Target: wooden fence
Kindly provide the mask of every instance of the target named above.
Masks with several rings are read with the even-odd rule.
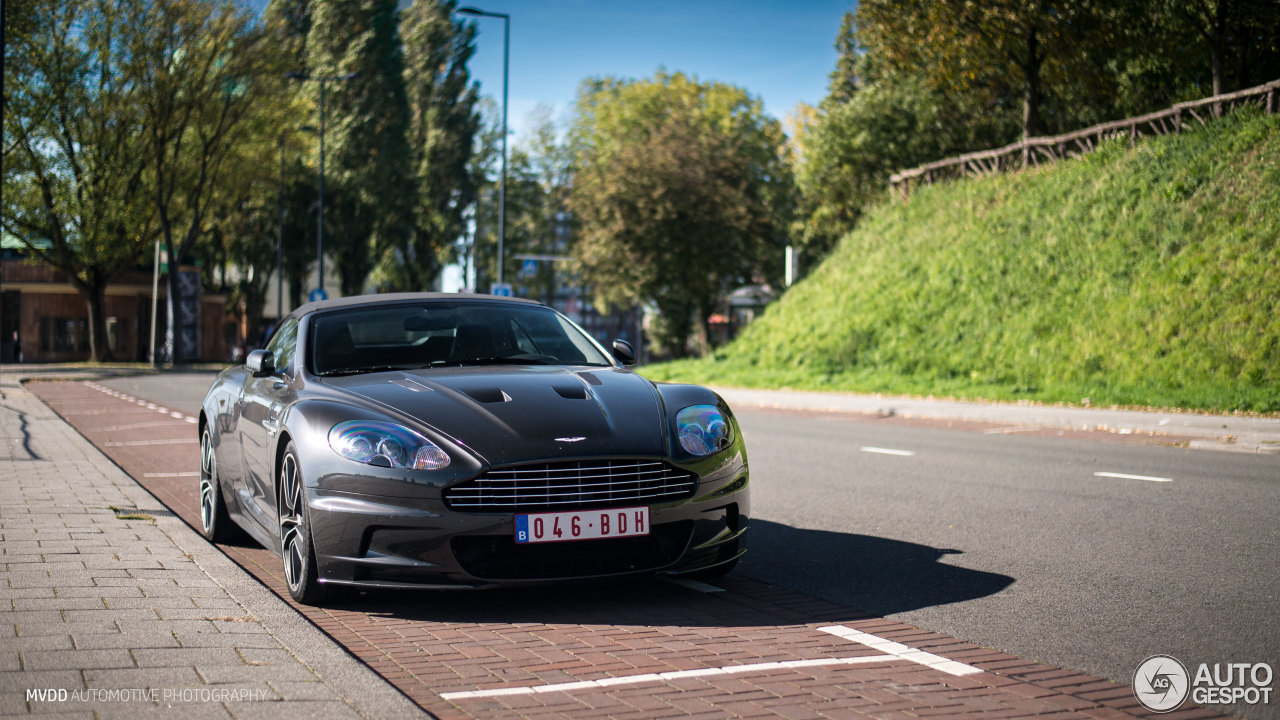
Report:
[[[1280,110],[1280,79],[1253,88],[1177,104],[1165,110],[1137,117],[1101,124],[1075,132],[1051,137],[1030,138],[1001,148],[965,154],[927,164],[890,176],[890,185],[895,194],[906,200],[914,184],[928,184],[960,178],[995,174],[1078,156],[1093,151],[1101,142],[1119,137],[1127,137],[1132,147],[1140,136],[1177,134],[1194,121],[1202,124],[1240,106],[1251,105],[1262,107],[1270,115]]]

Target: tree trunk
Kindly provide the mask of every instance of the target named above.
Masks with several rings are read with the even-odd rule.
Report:
[[[289,291],[288,295],[289,303],[288,308],[296,308],[303,304],[304,300],[303,289],[305,284],[306,276],[305,271],[290,271],[288,275]],[[286,309],[285,314],[290,310]]]
[[[1212,70],[1212,95],[1218,95],[1225,92],[1224,62],[1222,42],[1220,38],[1215,38],[1210,41],[1210,47]]]
[[[167,295],[165,303],[166,321],[165,337],[163,347],[163,356],[170,365],[178,364],[186,359],[182,355],[180,344],[177,340],[177,307],[179,287],[176,259],[170,248],[168,268],[165,279],[167,290]]]
[[[1032,25],[1026,29],[1027,56],[1020,65],[1023,73],[1024,86],[1023,139],[1038,137],[1044,133],[1041,111],[1043,100],[1042,80],[1040,74],[1042,59],[1039,54],[1039,40],[1035,29]]]
[[[105,305],[105,282],[100,282],[95,278],[93,282],[83,284],[76,282],[76,286],[85,301],[89,317],[88,321],[90,356],[94,362],[109,362],[115,360],[107,339]]]

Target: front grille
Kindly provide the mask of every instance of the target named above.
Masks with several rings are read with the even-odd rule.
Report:
[[[674,500],[692,495],[697,481],[693,474],[657,461],[626,459],[591,459],[587,460],[527,464],[491,470],[477,478],[446,489],[443,499],[451,509],[460,511],[497,512],[586,509],[632,503],[645,504]]]
[[[570,542],[519,544],[510,536],[458,536],[451,539],[451,547],[460,566],[468,573],[479,578],[493,580],[528,580],[582,578],[658,570],[677,561],[688,546],[693,530],[693,521],[685,520],[653,526],[650,535],[645,536]]]

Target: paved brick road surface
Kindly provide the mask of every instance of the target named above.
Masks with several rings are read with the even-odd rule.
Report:
[[[396,690],[355,662],[242,573],[28,392],[6,384],[0,410],[0,717],[33,714],[80,717],[293,718],[409,717],[422,714]],[[140,413],[127,412],[116,402],[76,406],[82,418],[118,424],[137,423]],[[294,653],[305,646],[309,660],[325,667],[310,666]],[[289,633],[287,646],[276,633],[291,626],[302,633]]]
[[[297,610],[432,713],[444,718],[569,717],[577,718],[742,717],[1026,717],[1044,715],[1096,718],[1147,717],[1129,688],[1072,671],[1040,664],[731,574],[716,584],[722,593],[657,581],[473,593],[362,593],[325,609],[297,606]],[[198,447],[194,419],[93,383],[63,382],[28,386],[188,523],[197,526]],[[287,600],[278,557],[250,542],[222,547],[223,551]],[[1218,717],[1205,709],[1185,708],[1160,718]]]

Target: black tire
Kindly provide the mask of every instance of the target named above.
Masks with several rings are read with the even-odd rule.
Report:
[[[321,604],[327,597],[327,588],[319,582],[317,568],[309,524],[309,515],[305,497],[305,489],[295,445],[290,441],[281,460],[278,486],[279,500],[277,505],[281,543],[281,552],[286,582],[291,598],[300,603],[310,605]]]
[[[237,537],[236,528],[228,513],[218,477],[216,452],[212,443],[211,431],[206,425],[201,434],[201,461],[199,490],[200,514],[203,535],[208,541],[216,543],[225,543]]]

